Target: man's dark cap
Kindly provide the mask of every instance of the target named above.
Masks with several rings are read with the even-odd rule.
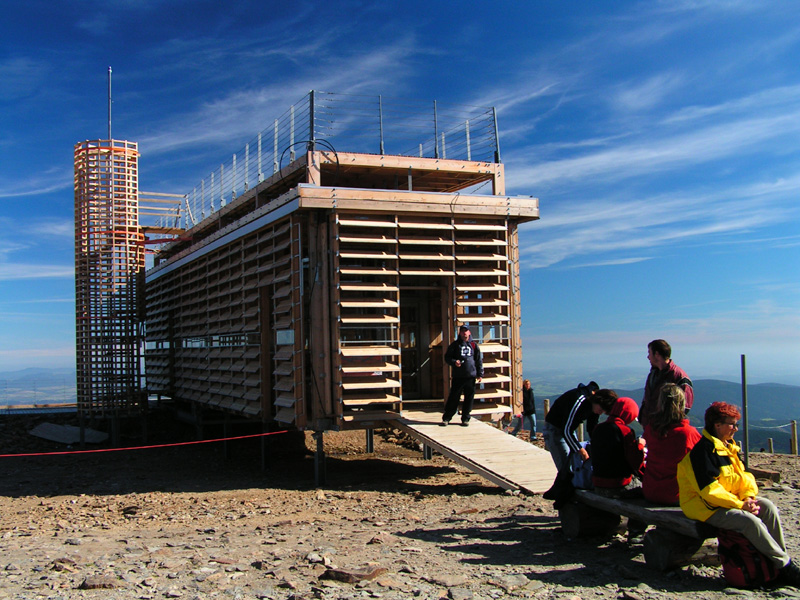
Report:
[[[468,325],[461,325],[459,328],[459,333],[463,332],[464,331],[470,331],[470,329]]]

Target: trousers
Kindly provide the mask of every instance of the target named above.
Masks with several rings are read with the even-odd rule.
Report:
[[[754,515],[746,511],[738,509],[719,509],[708,518],[706,522],[716,527],[738,532],[745,536],[753,545],[757,549],[775,564],[779,568],[785,566],[791,560],[786,550],[778,508],[769,500],[760,496],[755,498],[759,506],[759,515]]]
[[[545,422],[543,433],[546,446],[550,452],[556,467],[559,472],[565,471],[570,471],[569,460],[570,449],[564,437],[564,431],[554,426],[548,422]]]
[[[465,423],[469,421],[474,402],[475,384],[475,378],[454,378],[451,383],[450,391],[445,406],[444,412],[442,417],[443,421],[450,421],[457,412],[458,405],[463,392],[463,403],[461,413],[461,420]]]

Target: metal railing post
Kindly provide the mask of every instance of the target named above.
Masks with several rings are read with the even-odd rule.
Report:
[[[380,153],[382,156],[385,152],[384,143],[383,116],[382,109],[382,96],[380,95],[378,96],[379,104],[379,121],[380,143]]]
[[[295,108],[293,104],[290,109],[290,161],[294,163],[295,157],[295,150],[294,146],[295,138]]]
[[[308,151],[315,151],[315,91],[311,90],[309,94],[309,144]]]
[[[277,173],[278,169],[278,148],[279,130],[279,126],[277,118],[274,122],[273,150],[273,173]]]
[[[494,125],[495,143],[496,148],[495,153],[495,163],[501,163],[500,147],[499,142],[499,132],[497,120],[496,108],[492,106],[492,112]]]
[[[467,160],[471,162],[471,153],[470,130],[470,124],[468,118],[465,123],[466,146],[467,148]]]
[[[433,101],[434,119],[434,157],[439,159],[438,136],[438,125],[437,104],[436,100]]]

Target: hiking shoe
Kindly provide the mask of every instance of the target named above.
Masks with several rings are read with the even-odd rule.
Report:
[[[800,588],[800,567],[797,566],[794,561],[791,561],[779,570],[778,579],[782,582],[793,587]]]
[[[447,420],[443,420],[438,424],[441,426],[447,426],[449,423],[449,421]]]
[[[461,422],[461,424],[462,427],[467,427],[469,426],[469,422],[468,421],[465,421]]]

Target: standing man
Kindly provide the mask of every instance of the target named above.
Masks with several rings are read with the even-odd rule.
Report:
[[[685,415],[687,415],[693,404],[693,392],[692,383],[688,376],[671,358],[671,347],[664,339],[652,340],[648,345],[648,359],[652,367],[646,381],[639,417],[639,421],[643,426],[647,425],[650,415],[656,412],[659,394],[662,386],[667,383],[673,383],[677,385],[683,390],[685,397]]]
[[[445,362],[452,367],[452,377],[450,390],[440,425],[446,426],[457,412],[459,402],[463,392],[463,402],[461,414],[461,426],[468,426],[473,403],[476,383],[481,381],[483,374],[483,366],[480,348],[471,338],[471,333],[468,325],[460,325],[458,337],[448,348],[445,354]]]

